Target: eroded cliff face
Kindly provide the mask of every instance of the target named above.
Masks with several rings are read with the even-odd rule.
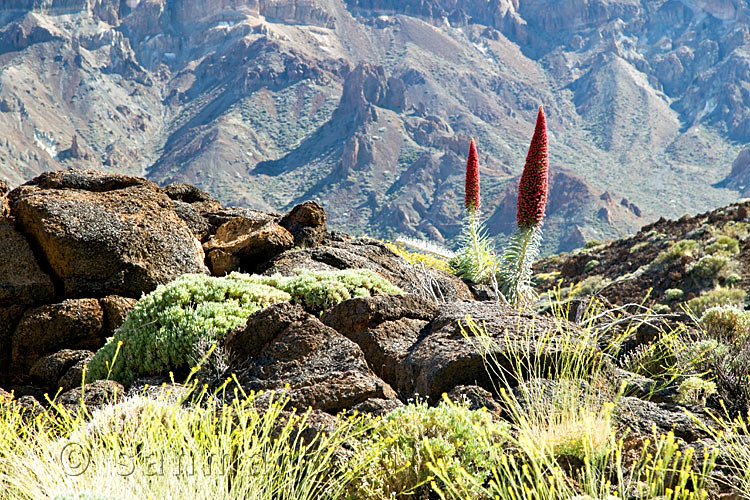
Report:
[[[328,208],[332,226],[382,236],[404,233],[449,242],[460,229],[463,168],[470,137],[476,138],[480,150],[485,210],[499,234],[512,229],[512,220],[504,220],[528,145],[537,105],[545,104],[550,120],[552,162],[565,172],[566,202],[549,205],[555,228],[548,233],[547,251],[568,247],[573,242],[622,234],[662,215],[674,216],[727,203],[738,197],[739,183],[717,183],[728,175],[741,143],[750,141],[750,37],[747,4],[738,0],[526,0],[422,0],[415,2],[377,0],[39,0],[34,3],[0,0],[0,177],[14,185],[42,171],[75,166],[102,167],[163,182],[194,182],[227,202],[265,209],[286,209],[303,198],[316,197]],[[624,198],[638,208],[637,213],[618,202]]]

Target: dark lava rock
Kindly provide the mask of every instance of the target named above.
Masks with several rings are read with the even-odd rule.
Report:
[[[363,353],[356,344],[304,311],[299,305],[283,303],[274,305],[257,312],[249,318],[245,326],[230,333],[225,344],[229,354],[230,368],[235,372],[246,391],[271,390],[283,389],[288,383],[289,389],[290,405],[300,409],[310,407],[332,413],[352,407],[370,398],[392,399],[396,395],[391,387],[375,375],[367,366]]]
[[[143,179],[93,171],[66,171],[45,173],[9,193],[12,213],[20,229],[42,253],[48,265],[62,284],[66,297],[102,296],[112,294],[137,297],[185,273],[206,273],[203,250],[191,231],[175,212],[173,202],[152,183]]]

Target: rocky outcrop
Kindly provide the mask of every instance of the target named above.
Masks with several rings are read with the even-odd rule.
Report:
[[[11,209],[19,228],[40,250],[40,254],[61,284],[67,297],[103,296],[113,294],[135,297],[175,278],[184,273],[206,272],[203,250],[191,231],[175,212],[171,200],[154,185],[142,179],[90,171],[48,172],[9,193]]]
[[[347,337],[358,345],[363,352],[369,366],[378,376],[393,386],[398,387],[403,360],[409,355],[410,350],[417,342],[422,331],[438,313],[439,309],[435,303],[425,299],[420,299],[414,296],[380,296],[347,300],[322,315],[321,321]],[[407,393],[402,395],[406,400],[411,394]]]
[[[615,410],[615,417],[620,425],[630,429],[638,435],[648,436],[653,434],[653,426],[655,426],[658,433],[674,432],[675,436],[690,443],[702,438],[708,438],[709,434],[696,418],[689,416],[681,407],[674,405],[661,405],[634,397],[623,397],[619,402]]]
[[[493,385],[489,378],[485,358],[495,366],[492,371],[505,374],[507,384],[513,384],[532,374],[524,373],[524,365],[517,366],[518,356],[522,359],[534,359],[543,373],[552,368],[563,356],[567,347],[583,341],[573,324],[560,327],[551,318],[522,314],[493,302],[455,302],[442,307],[440,313],[425,330],[401,364],[402,370],[395,386],[401,393],[415,393],[434,401],[439,400],[442,393],[447,392],[459,385],[477,385],[493,391]],[[488,345],[486,352],[467,324],[467,316],[486,331]],[[565,333],[560,332],[560,328],[568,329]]]
[[[12,369],[20,374],[26,373],[40,357],[57,352],[60,348],[96,350],[104,344],[103,329],[104,314],[101,307],[96,299],[70,299],[57,304],[46,305],[31,309],[25,312],[14,331],[12,338]]]
[[[68,408],[73,409],[81,406],[82,404],[91,409],[101,407],[107,404],[115,404],[122,401],[125,394],[124,387],[117,382],[110,380],[99,380],[81,387],[77,387],[69,390],[60,395],[56,402]]]
[[[70,385],[74,375],[68,376],[65,385],[59,385],[59,381],[69,372],[72,367],[80,363],[84,364],[90,361],[93,356],[93,352],[86,350],[80,350],[64,349],[52,354],[38,359],[30,369],[30,376],[33,382],[50,391],[55,394],[59,386],[67,390],[74,388]],[[82,381],[82,377],[78,376],[77,385],[81,385]]]
[[[289,249],[294,245],[294,238],[291,233],[267,216],[259,217],[237,217],[230,220],[220,226],[215,233],[203,246],[208,258],[213,274],[219,276],[224,275],[241,268],[250,271],[257,269],[261,264]]]
[[[424,270],[408,263],[394,253],[381,242],[367,238],[353,238],[340,234],[332,234],[319,245],[313,248],[284,253],[266,264],[264,274],[270,275],[276,273],[291,275],[297,267],[318,270],[328,270],[354,268],[361,268],[373,270],[407,292],[430,297],[436,295],[443,298],[447,301],[472,299],[473,297],[467,285],[453,275],[444,272],[431,269]]]
[[[104,317],[104,333],[105,337],[109,337],[113,335],[116,329],[120,327],[128,314],[135,306],[138,300],[131,298],[114,295],[112,295],[99,299],[99,303],[102,309]]]
[[[731,171],[727,178],[721,184],[729,188],[738,190],[743,196],[750,196],[750,149],[743,149],[738,155],[733,163]]]
[[[0,254],[7,257],[0,259],[0,306],[16,304],[29,305],[53,301],[55,293],[52,278],[42,270],[26,238],[9,223],[0,221]]]
[[[279,390],[288,385],[289,404],[299,409],[311,408],[333,413],[350,408],[371,398],[394,399],[396,392],[369,369],[362,352],[356,344],[303,310],[300,306],[286,303],[269,307],[251,316],[245,326],[231,333],[226,342],[231,367],[238,373],[240,382],[245,390]]]
[[[8,377],[12,356],[12,341],[13,333],[18,323],[24,312],[25,306],[15,305],[13,306],[0,306],[0,381],[4,381]]]
[[[312,201],[308,201],[296,206],[286,215],[280,220],[279,225],[285,228],[293,235],[295,246],[308,247],[321,243],[326,232],[326,226],[327,216],[323,208],[319,203]]]

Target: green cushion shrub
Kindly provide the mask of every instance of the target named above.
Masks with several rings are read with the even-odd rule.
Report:
[[[660,252],[654,262],[656,265],[689,256],[693,256],[700,246],[698,242],[694,240],[681,240],[672,244],[667,250]]]
[[[718,278],[724,276],[731,266],[731,262],[728,256],[723,253],[709,254],[702,257],[688,268],[688,272],[693,276],[702,280],[713,280]]]
[[[301,305],[310,311],[319,312],[332,307],[345,300],[357,297],[363,297],[381,294],[400,294],[404,292],[373,271],[362,269],[351,269],[339,271],[313,271],[302,269],[295,271],[297,275],[290,277],[283,277],[279,275],[268,277],[262,277],[264,283],[282,290],[290,295],[292,301]]]
[[[719,253],[724,253],[730,255],[736,255],[740,253],[738,240],[726,235],[720,235],[706,247],[706,253],[710,254]]]
[[[687,302],[687,306],[690,311],[697,316],[701,316],[705,311],[714,306],[723,305],[738,305],[743,303],[747,295],[744,290],[737,288],[723,287],[719,286],[711,290],[706,291],[699,296],[692,299]]]
[[[471,489],[462,470],[475,477],[481,485],[482,479],[488,479],[502,449],[502,444],[509,438],[509,424],[496,422],[486,410],[474,411],[446,400],[432,408],[423,403],[409,404],[390,413],[381,420],[366,445],[380,450],[363,477],[353,483],[348,498],[355,499],[416,498],[431,498],[431,482],[434,478],[428,464],[440,461],[445,464],[444,469],[453,481],[459,482],[461,487]]]
[[[195,363],[193,356],[195,343],[201,338],[211,341],[218,340],[231,330],[244,323],[252,313],[264,307],[291,299],[290,295],[273,287],[255,282],[238,279],[232,275],[218,278],[195,274],[188,274],[160,287],[140,300],[111,339],[97,352],[89,365],[87,379],[94,380],[109,377],[122,383],[128,383],[140,376],[160,374]],[[110,373],[109,366],[117,351],[117,356]]]
[[[381,294],[404,293],[372,270],[319,271],[298,270],[293,277],[265,276],[234,273],[224,277],[213,277],[197,274],[185,275],[166,285],[162,285],[141,299],[112,338],[97,352],[89,365],[87,380],[110,378],[126,384],[138,377],[165,373],[185,368],[198,362],[195,348],[198,343],[212,343],[221,339],[231,330],[243,324],[251,314],[258,310],[279,302],[292,301],[313,312],[319,312],[350,298]]]

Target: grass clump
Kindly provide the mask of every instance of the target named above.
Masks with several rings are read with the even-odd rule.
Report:
[[[436,479],[430,467],[439,462],[445,475],[443,480],[449,480],[453,483],[463,481],[466,473],[480,481],[488,479],[505,443],[510,437],[508,424],[494,421],[486,410],[474,411],[445,399],[437,407],[429,407],[424,403],[409,404],[387,415],[376,427],[371,439],[383,445],[378,447],[380,451],[365,475],[353,484],[349,499],[418,498],[428,498],[434,487],[441,488],[440,483],[432,485]],[[480,496],[480,490],[467,481],[462,487],[474,494],[473,498]]]
[[[428,268],[434,269],[451,273],[455,272],[449,261],[436,255],[418,251],[410,251],[406,249],[402,245],[391,243],[386,243],[386,246],[398,255],[411,264],[419,267],[424,266]]]
[[[158,401],[137,405],[139,418],[129,418],[104,425],[101,421],[120,418],[122,407],[101,415],[72,414],[63,409],[44,413],[20,425],[13,424],[23,410],[15,406],[5,408],[0,421],[0,482],[3,486],[2,498],[68,498],[75,499],[162,498],[290,500],[338,499],[343,497],[345,487],[369,459],[370,450],[361,450],[355,459],[343,464],[338,454],[344,445],[362,437],[372,426],[362,418],[338,418],[328,433],[307,433],[309,414],[283,413],[284,401],[272,401],[263,412],[255,408],[255,395],[245,396],[235,393],[225,407],[218,407],[215,398],[208,398],[202,407]],[[93,416],[107,432],[90,433],[86,419]],[[7,433],[9,424],[17,428],[18,434]],[[118,405],[134,405],[127,401]]]
[[[712,307],[720,305],[739,305],[743,303],[747,295],[745,291],[740,289],[727,287],[717,286],[716,288],[704,292],[699,296],[689,300],[686,305],[689,310],[694,314],[699,317],[707,310]]]
[[[53,500],[120,500],[119,497],[104,495],[97,493],[82,492],[80,493],[68,493],[55,496]]]
[[[244,323],[253,312],[276,303],[290,301],[301,304],[310,311],[319,312],[350,298],[389,293],[403,292],[373,271],[365,270],[321,271],[297,270],[294,276],[264,276],[233,273],[224,277],[212,277],[204,275],[185,275],[166,285],[162,285],[141,299],[112,338],[97,352],[89,365],[87,380],[110,378],[126,384],[138,377],[184,370],[200,361],[195,349],[198,344],[211,344],[223,338],[228,332]]]

